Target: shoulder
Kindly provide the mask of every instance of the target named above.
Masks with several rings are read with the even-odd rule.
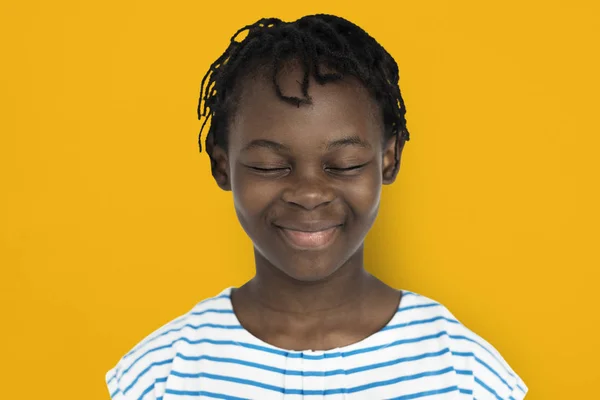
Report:
[[[474,332],[457,319],[449,309],[437,301],[417,293],[403,290],[404,298],[400,310],[410,315],[406,323],[429,327],[423,330],[443,343],[452,356],[452,362],[457,375],[462,375],[470,388],[464,388],[468,392],[472,392],[474,398],[485,399],[519,400],[524,398],[528,390],[525,384],[499,352],[492,344]]]
[[[167,379],[182,346],[187,346],[209,341],[211,328],[223,328],[230,321],[230,316],[233,312],[230,306],[229,296],[231,288],[227,288],[218,295],[201,301],[185,314],[165,324],[147,336],[121,357],[115,365],[106,372],[105,379],[111,399],[116,400],[140,399],[149,400],[163,397]]]

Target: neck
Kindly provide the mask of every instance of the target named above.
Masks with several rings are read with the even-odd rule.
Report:
[[[363,264],[363,246],[344,264],[328,277],[318,281],[298,281],[288,276],[261,256],[256,250],[256,276],[245,285],[250,297],[263,308],[280,313],[310,316],[325,315],[338,312],[346,307],[352,307],[363,299],[366,294],[380,282],[365,270]]]

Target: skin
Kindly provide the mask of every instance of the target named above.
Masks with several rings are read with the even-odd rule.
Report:
[[[213,175],[221,189],[232,191],[238,220],[254,244],[256,276],[231,294],[236,315],[246,329],[261,340],[281,348],[296,350],[325,350],[345,346],[362,340],[385,326],[396,312],[401,294],[365,271],[363,260],[364,238],[377,217],[382,185],[392,183],[396,176],[394,149],[400,156],[403,146],[395,138],[384,140],[383,118],[379,106],[360,82],[352,77],[322,85],[311,79],[309,88],[312,104],[297,106],[281,100],[276,94],[271,79],[255,73],[243,81],[238,104],[228,130],[228,149],[210,146],[213,162]],[[298,246],[291,238],[297,230],[319,230],[332,226],[330,242],[320,248]],[[302,97],[300,89],[303,73],[297,64],[292,63],[277,77],[284,95]]]

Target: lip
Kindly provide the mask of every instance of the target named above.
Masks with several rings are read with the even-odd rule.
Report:
[[[321,250],[329,246],[335,240],[339,233],[341,225],[331,225],[318,229],[314,228],[296,229],[289,228],[276,225],[277,230],[285,241],[292,247],[299,250]]]

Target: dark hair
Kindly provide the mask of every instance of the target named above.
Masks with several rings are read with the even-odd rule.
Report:
[[[399,73],[397,64],[391,55],[373,38],[358,26],[340,17],[325,14],[307,15],[289,24],[277,18],[264,18],[240,29],[234,34],[227,49],[211,66],[202,80],[198,108],[198,119],[204,119],[198,139],[199,148],[202,152],[202,130],[210,117],[212,122],[205,143],[210,157],[213,145],[227,146],[227,124],[235,106],[237,81],[259,67],[268,67],[278,96],[283,100],[299,106],[311,102],[308,90],[310,74],[320,84],[342,79],[345,74],[357,77],[371,92],[383,110],[385,137],[397,136],[398,140],[410,140],[405,117],[406,110],[398,84]],[[282,93],[276,77],[284,62],[296,58],[304,68],[304,77],[301,87],[304,98],[286,96]],[[237,41],[239,35],[247,30],[247,35],[243,40]],[[321,69],[322,64],[334,72],[323,73]],[[396,168],[399,161],[396,153]]]

